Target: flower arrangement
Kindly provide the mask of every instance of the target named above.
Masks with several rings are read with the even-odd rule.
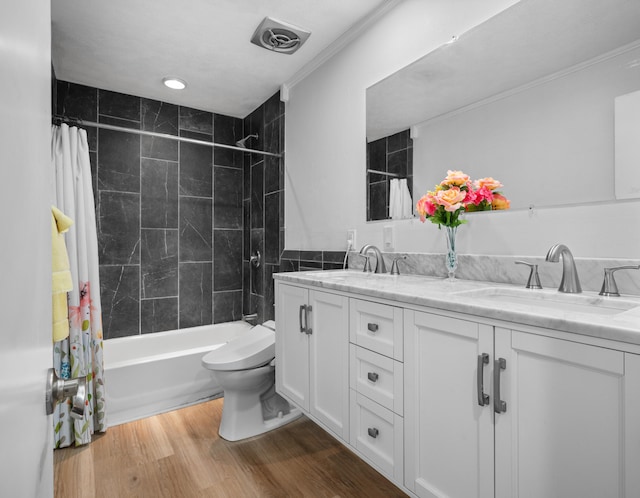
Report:
[[[474,181],[467,175],[461,171],[455,171],[449,170],[445,179],[431,191],[426,194],[417,201],[416,208],[422,222],[428,220],[440,226],[455,227],[467,222],[460,218],[460,213],[467,211],[502,210],[510,208],[510,201],[497,190],[504,186],[498,181],[489,177]]]

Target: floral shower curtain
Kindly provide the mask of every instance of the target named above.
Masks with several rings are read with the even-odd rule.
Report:
[[[106,431],[102,330],[96,222],[90,163],[86,131],[63,124],[52,127],[52,161],[55,172],[55,205],[75,222],[65,235],[74,289],[68,293],[69,321],[69,338],[54,343],[53,362],[57,375],[62,378],[87,377],[87,399],[83,419],[70,418],[70,404],[59,402],[53,414],[55,448],[61,448],[74,444],[78,446],[91,442],[92,433]]]

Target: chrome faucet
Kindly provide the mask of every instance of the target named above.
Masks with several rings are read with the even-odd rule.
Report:
[[[376,246],[369,244],[362,247],[359,254],[365,256],[369,250],[373,251],[376,258],[376,262],[375,273],[387,273],[386,268],[382,254],[380,250]]]
[[[561,256],[562,258],[563,268],[562,279],[558,291],[566,293],[581,293],[582,291],[577,272],[574,259],[571,252],[568,247],[562,244],[556,244],[551,247],[546,256],[546,261],[553,262],[559,262]]]

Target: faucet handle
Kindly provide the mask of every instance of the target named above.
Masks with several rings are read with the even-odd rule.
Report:
[[[525,262],[526,261],[517,260],[514,264],[520,264],[525,265],[530,267],[530,272],[526,286],[526,288],[531,289],[542,289],[539,277],[538,270],[538,265],[536,264]]]
[[[640,269],[640,265],[634,265],[630,266],[625,266],[605,268],[604,271],[604,278],[602,287],[599,295],[614,297],[618,297],[620,296],[615,279],[613,273],[618,270],[625,269]]]
[[[406,260],[408,256],[404,255],[396,258],[394,258],[390,272],[391,275],[400,275],[398,264],[399,259],[400,260]]]
[[[364,260],[363,272],[370,272],[372,271],[370,261],[371,256],[370,256],[366,254],[358,254],[359,256],[363,257],[365,261]]]

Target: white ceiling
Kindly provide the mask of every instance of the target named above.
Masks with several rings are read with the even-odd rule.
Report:
[[[185,0],[180,2],[163,0],[52,0],[52,57],[57,79],[164,101],[237,117],[245,117],[277,91],[281,84],[289,80],[334,43],[339,43],[349,31],[386,4],[395,3],[389,0]],[[289,55],[272,52],[250,43],[250,37],[266,15],[311,31],[311,36],[296,53]],[[178,76],[189,84],[185,90],[178,92],[167,89],[161,82],[164,76]]]
[[[594,58],[640,39],[640,0],[522,0],[461,36],[456,42],[439,48],[367,90],[367,138],[372,140],[387,136],[420,123],[524,85]]]

